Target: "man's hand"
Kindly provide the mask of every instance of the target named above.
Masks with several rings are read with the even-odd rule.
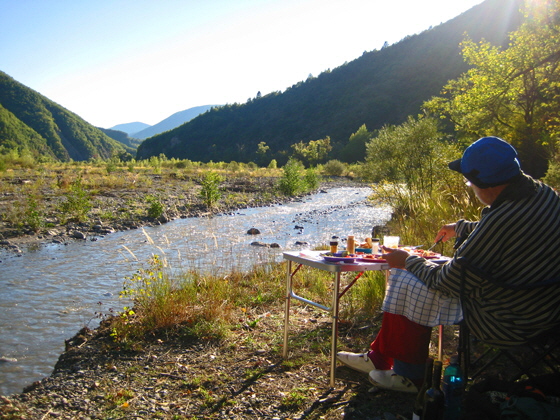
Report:
[[[434,241],[436,241],[443,240],[441,241],[446,242],[450,239],[456,236],[455,228],[456,224],[457,223],[451,223],[453,224],[448,224],[441,227],[436,236]]]
[[[385,258],[387,262],[391,268],[400,268],[404,269],[405,265],[405,261],[408,256],[410,256],[410,253],[401,249],[387,248],[389,247],[382,246],[382,250],[384,251],[383,258]]]

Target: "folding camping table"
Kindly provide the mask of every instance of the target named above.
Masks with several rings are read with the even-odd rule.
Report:
[[[330,386],[334,387],[336,362],[338,330],[339,302],[342,297],[355,283],[365,271],[385,271],[387,278],[389,271],[389,266],[387,263],[375,262],[367,262],[359,261],[355,263],[339,262],[328,262],[324,260],[321,254],[326,251],[291,251],[283,253],[284,259],[288,261],[286,277],[286,293],[283,354],[284,359],[288,356],[288,340],[290,307],[292,298],[331,313],[332,319],[331,353]],[[334,277],[331,306],[329,307],[297,295],[293,290],[293,278],[303,265],[333,273]],[[347,272],[356,272],[355,276],[341,291],[341,274]]]

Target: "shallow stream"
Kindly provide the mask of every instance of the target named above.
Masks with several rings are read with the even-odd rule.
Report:
[[[371,189],[345,187],[311,195],[299,201],[267,207],[245,209],[231,214],[207,218],[194,218],[180,219],[161,226],[115,233],[94,241],[88,240],[67,245],[49,244],[25,250],[21,257],[3,249],[0,253],[0,396],[21,392],[24,387],[50,374],[59,356],[64,350],[64,340],[73,337],[84,325],[94,329],[99,323],[98,315],[120,310],[127,304],[118,298],[124,279],[143,266],[152,254],[164,255],[174,269],[197,269],[207,273],[218,274],[247,269],[260,262],[281,261],[283,251],[325,245],[333,235],[343,238],[353,233],[358,241],[371,235],[372,226],[384,224],[390,214],[387,207],[372,207],[366,199]],[[281,248],[258,247],[250,244],[256,241],[268,244],[277,243]],[[252,228],[260,229],[261,234],[248,236],[247,231]],[[278,279],[279,287],[283,287],[282,279]],[[296,245],[298,241],[308,245]]]

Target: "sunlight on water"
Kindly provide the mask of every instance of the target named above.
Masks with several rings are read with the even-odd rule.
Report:
[[[118,298],[124,278],[134,273],[153,254],[165,255],[174,270],[196,269],[210,274],[224,274],[234,270],[245,270],[260,262],[281,261],[283,251],[299,248],[296,241],[308,243],[307,248],[326,245],[333,234],[342,238],[353,233],[359,241],[371,234],[372,226],[384,223],[389,216],[389,209],[367,206],[365,200],[370,190],[366,188],[337,188],[282,205],[241,210],[233,214],[207,218],[190,218],[177,220],[161,226],[115,233],[95,241],[76,242],[65,246],[51,244],[27,251],[20,258],[2,250],[0,259],[0,396],[20,392],[23,387],[50,374],[57,359],[64,350],[64,340],[73,337],[82,326],[97,327],[99,320],[96,313],[107,313],[112,309],[119,311],[127,304]],[[280,248],[257,247],[250,244],[256,241],[267,244],[278,243]],[[248,235],[247,231],[252,228],[260,229],[261,235]],[[279,278],[279,288],[283,286]]]

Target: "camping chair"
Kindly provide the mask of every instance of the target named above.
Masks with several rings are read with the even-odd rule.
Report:
[[[513,367],[512,374],[503,378],[510,381],[516,381],[523,376],[532,377],[536,374],[551,373],[560,377],[560,324],[549,330],[543,332],[524,345],[505,349],[490,346],[471,336],[469,329],[464,321],[460,323],[458,351],[461,365],[464,371],[465,378],[472,381],[483,373],[495,368],[498,360],[505,358]],[[560,286],[560,279],[553,279],[526,286],[512,286],[496,280],[491,276],[474,266],[464,257],[459,257],[458,261],[462,265],[461,294],[462,300],[466,269],[473,271],[479,276],[491,283],[507,289],[518,290],[533,290],[541,287],[545,293],[547,287]],[[484,344],[487,348],[475,360],[471,360],[474,344]],[[476,369],[474,373],[470,373],[471,368]],[[504,376],[504,371],[500,371],[500,375]]]

